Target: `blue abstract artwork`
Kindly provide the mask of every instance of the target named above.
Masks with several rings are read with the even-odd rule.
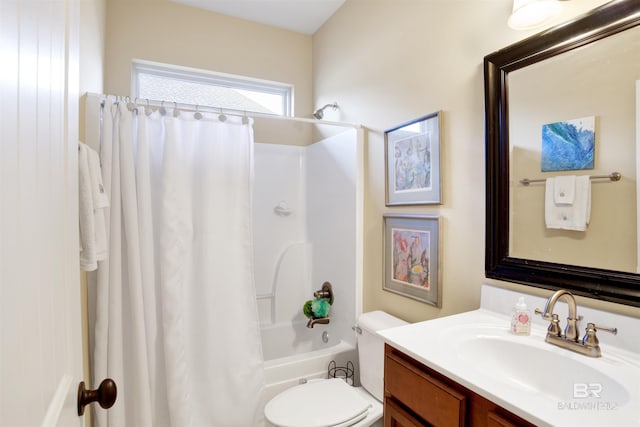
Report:
[[[542,125],[542,157],[541,168],[542,172],[551,171],[558,171],[594,169],[595,133],[595,116],[546,124]]]

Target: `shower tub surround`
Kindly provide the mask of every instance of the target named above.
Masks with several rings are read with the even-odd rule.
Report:
[[[339,366],[349,361],[357,364],[353,326],[360,311],[361,277],[361,223],[356,217],[361,208],[361,133],[356,130],[347,130],[308,146],[294,146],[261,142],[257,134],[254,159],[255,167],[253,219],[254,233],[255,280],[264,359],[265,379],[264,403],[285,389],[297,385],[302,380],[326,377],[329,362],[334,359]],[[333,285],[334,301],[329,313],[330,323],[307,328],[307,319],[302,311],[305,301],[313,299],[313,292],[328,281]]]

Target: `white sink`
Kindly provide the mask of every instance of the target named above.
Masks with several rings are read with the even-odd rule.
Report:
[[[499,380],[513,386],[532,393],[540,394],[560,402],[578,398],[595,398],[625,406],[629,401],[629,391],[615,379],[602,371],[555,350],[548,344],[546,349],[531,344],[531,340],[524,340],[519,337],[484,336],[479,335],[460,342],[455,353],[461,362],[470,364],[487,373],[500,372]]]
[[[534,325],[531,336],[517,336],[509,333],[509,317],[484,310],[478,310],[386,330],[380,333],[387,342],[421,362],[456,381],[462,385],[539,426],[565,426],[570,425],[593,426],[611,425],[640,427],[640,355],[608,346],[603,347],[601,358],[593,358],[555,346],[544,341],[546,330],[542,326]]]

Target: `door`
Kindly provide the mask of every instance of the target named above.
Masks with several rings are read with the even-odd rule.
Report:
[[[76,414],[76,394],[82,372],[81,345],[77,194],[78,64],[78,0],[0,0],[0,308],[0,426],[81,426],[83,419]]]

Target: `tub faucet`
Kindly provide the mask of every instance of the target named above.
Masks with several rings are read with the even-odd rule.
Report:
[[[545,339],[546,342],[591,357],[601,357],[601,350],[596,334],[596,330],[604,330],[617,335],[617,328],[607,328],[598,326],[593,323],[589,323],[584,337],[580,340],[577,323],[583,317],[577,315],[577,306],[574,295],[566,290],[557,290],[547,301],[544,310],[536,309],[535,313],[540,315],[545,319],[551,319]],[[567,324],[563,333],[560,328],[558,315],[553,313],[556,302],[561,298],[565,299],[568,305],[569,313],[567,320]]]
[[[306,326],[309,328],[313,328],[316,324],[329,324],[330,320],[328,317],[324,317],[326,318],[313,318],[309,319]]]

